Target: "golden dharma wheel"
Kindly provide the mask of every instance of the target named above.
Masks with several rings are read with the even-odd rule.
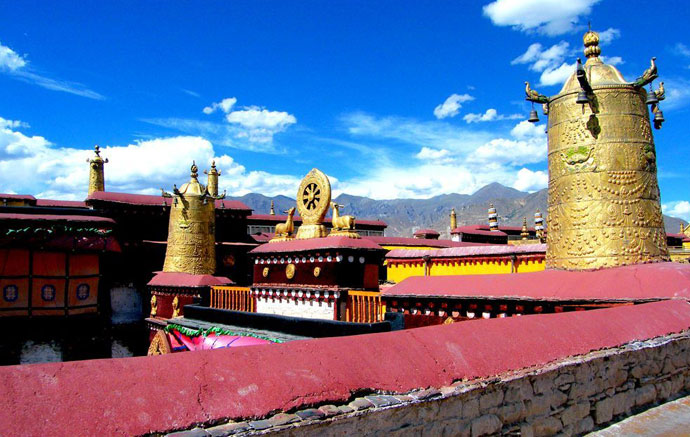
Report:
[[[298,211],[302,219],[302,225],[299,227],[296,238],[300,239],[324,237],[328,234],[322,223],[327,212],[330,206],[331,198],[331,187],[327,176],[319,170],[314,168],[307,174],[301,182],[298,190],[296,202]]]

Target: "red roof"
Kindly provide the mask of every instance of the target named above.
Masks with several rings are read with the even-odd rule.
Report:
[[[297,341],[285,343],[121,359],[105,359],[0,367],[0,408],[3,428],[28,435],[138,435],[192,428],[195,424],[264,417],[277,411],[293,411],[325,403],[338,404],[349,402],[353,393],[405,393],[417,388],[444,387],[461,380],[487,379],[499,375],[506,378],[515,377],[517,372],[541,367],[573,357],[685,331],[690,327],[690,305],[679,300],[588,311],[491,319],[375,334]]]
[[[267,221],[277,223],[285,222],[287,218],[287,215],[254,214],[248,216],[248,220],[263,221]],[[356,218],[356,225],[378,226],[383,227],[387,227],[387,223],[379,220],[372,220],[362,219]],[[302,221],[300,216],[293,216],[293,220],[297,225]],[[331,223],[332,217],[324,217],[324,223]]]
[[[0,213],[0,220],[34,221],[77,222],[92,223],[113,224],[116,222],[109,218],[94,216],[70,215],[58,215],[36,214],[26,214],[4,213]]]
[[[429,256],[433,258],[463,257],[518,254],[537,253],[546,254],[546,244],[514,245],[504,245],[486,245],[445,248],[432,250],[404,249],[396,249],[389,252],[386,256],[387,259],[394,258],[420,258],[424,256]]]
[[[264,244],[250,251],[251,254],[270,253],[282,253],[333,249],[355,249],[378,250],[384,250],[379,245],[369,240],[362,238],[358,239],[341,236],[334,236],[330,237],[305,239],[297,239]]]
[[[497,231],[491,231],[488,226],[478,225],[467,225],[456,228],[451,231],[451,234],[461,234],[459,233],[467,234],[480,235],[503,236],[507,236],[506,233],[499,230]]]
[[[49,207],[80,207],[82,208],[87,207],[85,201],[60,200],[46,199],[36,199],[36,206]]]
[[[137,205],[155,206],[170,205],[173,199],[155,195],[146,195],[127,193],[107,192],[99,191],[93,193],[87,197],[87,202],[90,200]],[[216,200],[215,205],[216,209],[221,209],[242,210],[251,211],[251,209],[241,201],[233,200]]]
[[[199,275],[175,272],[156,272],[155,276],[151,280],[147,285],[152,286],[167,286],[190,287],[205,287],[219,285],[224,285],[233,284],[233,281],[225,277],[209,275]]]
[[[575,271],[547,270],[538,272],[514,274],[410,277],[386,290],[384,294],[389,296],[514,299],[531,300],[596,300],[600,301],[623,300],[651,300],[675,298],[690,299],[690,264],[667,263],[642,264],[591,271]]]
[[[414,235],[439,235],[441,234],[437,231],[432,229],[421,229],[414,232],[413,236]]]
[[[7,193],[0,193],[0,199],[5,199],[22,200],[35,201],[36,199],[34,196],[30,195],[11,194]]]
[[[457,242],[450,240],[425,239],[406,237],[371,236],[364,236],[361,238],[370,240],[382,246],[415,246],[417,247],[422,246],[443,248],[444,247],[455,247],[478,246],[486,245],[486,243]]]

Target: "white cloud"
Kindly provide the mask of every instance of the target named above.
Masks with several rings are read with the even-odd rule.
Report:
[[[27,63],[25,59],[10,48],[3,45],[0,41],[0,70],[4,70],[15,71],[19,69],[24,67]]]
[[[220,109],[227,114],[235,104],[238,100],[234,97],[229,97],[231,98],[226,98],[217,103],[213,103],[209,106],[202,109],[205,114],[210,114]]]
[[[562,84],[572,75],[575,69],[575,64],[569,64],[565,62],[566,58],[572,54],[569,44],[564,40],[546,49],[539,43],[534,43],[530,45],[526,51],[511,62],[512,65],[521,64],[529,64],[528,68],[529,70],[541,73],[539,86],[548,86]]]
[[[601,44],[604,45],[604,44],[608,44],[614,40],[620,37],[621,33],[619,29],[612,28],[608,28],[607,30],[600,32],[598,32]]]
[[[562,85],[575,71],[575,64],[571,64],[563,63],[559,67],[555,68],[550,68],[542,72],[539,85],[541,86]]]
[[[22,128],[26,128],[31,127],[26,123],[21,121],[13,120],[8,120],[1,117],[0,118],[0,129],[14,129],[22,127]]]
[[[684,44],[680,42],[679,42],[674,45],[674,46],[672,50],[677,54],[686,57],[690,57],[690,48],[688,47]]]
[[[666,99],[660,104],[662,111],[678,109],[687,106],[690,101],[690,80],[684,78],[672,77],[670,78],[664,78],[664,84]]]
[[[532,171],[526,168],[522,168],[517,173],[517,178],[513,184],[513,188],[522,191],[532,192],[548,187],[548,176],[547,172],[541,171]]]
[[[450,155],[450,151],[443,149],[435,149],[427,147],[423,147],[415,156],[417,158],[423,160],[437,161],[442,161],[447,159]]]
[[[5,46],[0,43],[0,72],[4,72],[15,79],[40,86],[47,89],[64,92],[80,96],[97,100],[104,100],[104,96],[87,88],[80,83],[50,78],[43,75],[38,74],[31,69],[28,62],[25,57],[19,55],[9,47]]]
[[[625,61],[619,56],[600,56],[601,59],[604,63],[616,66],[617,65],[621,65],[625,63]]]
[[[109,159],[106,169],[106,190],[145,194],[159,194],[161,187],[170,190],[173,184],[180,185],[189,180],[191,162],[195,160],[202,170],[214,160],[223,173],[220,182],[221,189],[227,189],[230,194],[245,194],[249,192],[259,192],[269,195],[283,194],[293,196],[300,179],[291,175],[272,174],[261,171],[248,171],[227,155],[217,156],[212,143],[203,138],[190,136],[177,136],[136,142],[125,146],[106,146],[101,148],[103,156]],[[92,155],[93,151],[56,146],[41,136],[30,136],[4,125],[0,130],[0,185],[2,192],[10,192],[32,194],[45,198],[82,199],[86,197],[89,167],[85,161]],[[14,127],[23,127],[15,122]]]
[[[456,94],[452,94],[441,104],[436,107],[433,112],[437,119],[441,119],[449,117],[453,117],[457,115],[462,103],[469,101],[474,100],[474,98],[468,94],[464,94],[460,95]]]
[[[469,113],[463,116],[463,120],[468,123],[475,123],[492,121],[503,120],[513,120],[523,118],[523,116],[519,114],[509,114],[511,115],[498,114],[497,109],[489,108],[486,112],[482,114],[478,113]]]
[[[494,25],[501,26],[511,26],[517,30],[528,32],[537,32],[551,36],[564,34],[579,29],[579,18],[590,14],[592,6],[600,0],[571,0],[567,1],[557,0],[497,0],[483,7],[484,14],[490,18]]]
[[[674,217],[681,218],[687,221],[690,221],[690,202],[686,201],[678,201],[667,203],[662,205],[662,209],[665,214]]]

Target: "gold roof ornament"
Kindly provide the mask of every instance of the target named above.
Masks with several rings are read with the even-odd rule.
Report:
[[[488,219],[489,227],[491,231],[497,231],[499,230],[498,219],[497,211],[493,204],[490,204],[488,211]]]
[[[330,202],[333,211],[332,222],[332,229],[328,236],[344,236],[357,239],[361,237],[355,230],[355,217],[351,215],[340,215],[340,208],[344,208],[344,205],[340,205],[335,202]]]
[[[331,187],[327,176],[319,170],[314,168],[302,180],[298,190],[296,200],[298,212],[302,219],[302,223],[299,227],[295,238],[299,239],[317,238],[327,236],[327,231],[323,223],[324,218],[331,202]]]
[[[528,230],[526,217],[523,217],[523,222],[521,232],[521,239],[523,240],[527,240],[529,236],[529,232]]]
[[[452,231],[457,228],[457,217],[456,213],[455,208],[453,208],[451,209],[450,218],[450,230]]]
[[[198,182],[198,168],[194,162],[191,168],[190,181],[178,188],[174,185],[173,194],[162,191],[163,197],[172,198],[170,213],[167,248],[163,272],[177,272],[193,274],[214,274],[216,265],[215,254],[215,200],[225,198],[225,193],[220,196],[210,194],[208,188]]]
[[[658,76],[654,57],[648,69],[634,82],[627,82],[614,66],[606,64],[600,59],[599,34],[590,30],[584,36],[586,63],[578,62],[575,70],[558,95],[547,99],[548,116],[549,230],[546,236],[547,243],[546,266],[551,269],[584,270],[647,262],[668,261],[669,257],[660,204],[656,162],[656,152],[647,105],[648,95],[643,87]],[[656,102],[655,127],[659,127],[664,120]],[[658,93],[664,95],[663,87]]]
[[[295,207],[293,207],[288,210],[284,212],[288,215],[284,223],[278,223],[275,228],[275,236],[268,242],[284,241],[294,239],[294,223],[293,218],[295,210]]]
[[[204,173],[207,174],[207,186],[209,194],[213,196],[218,196],[218,186],[219,176],[221,176],[221,171],[216,169],[215,160],[213,160],[211,166],[211,170],[205,170]]]
[[[275,201],[271,200],[270,205],[270,215],[276,215],[275,212],[274,206],[274,202]]]
[[[108,162],[108,158],[105,159],[100,156],[100,147],[95,144],[94,149],[95,155],[91,158],[87,159],[87,163],[89,163],[90,167],[88,191],[88,196],[98,191],[105,191],[104,174],[104,164]]]

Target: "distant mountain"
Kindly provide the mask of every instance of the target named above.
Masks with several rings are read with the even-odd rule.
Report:
[[[449,218],[451,207],[456,209],[458,226],[474,224],[487,223],[487,209],[491,202],[497,209],[500,224],[516,226],[522,225],[523,216],[527,218],[528,225],[533,226],[534,213],[538,208],[546,218],[547,206],[547,188],[530,194],[496,183],[491,183],[470,195],[453,193],[441,195],[426,199],[400,199],[378,200],[346,194],[339,195],[334,200],[343,205],[342,214],[350,214],[362,219],[379,219],[387,222],[386,236],[411,236],[417,229],[428,228],[435,229],[441,233],[441,238],[449,238],[450,226]],[[254,214],[268,214],[270,210],[270,201],[274,200],[276,214],[280,214],[295,205],[295,200],[285,196],[268,197],[260,194],[252,193],[242,196],[228,198],[242,201],[254,210]],[[664,215],[666,231],[670,233],[677,233],[681,223],[688,224],[680,219]]]

